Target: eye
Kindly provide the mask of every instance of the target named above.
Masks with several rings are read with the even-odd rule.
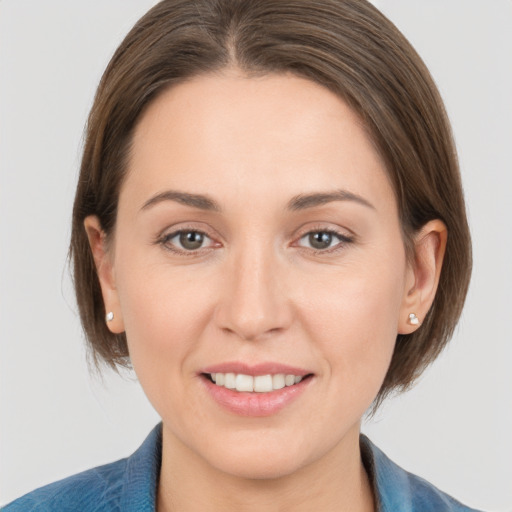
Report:
[[[323,251],[327,252],[330,250],[338,248],[343,245],[351,242],[354,240],[347,236],[332,230],[323,230],[311,231],[300,238],[299,245],[313,249],[316,251]]]
[[[213,242],[209,236],[205,233],[197,230],[180,230],[169,234],[164,235],[159,242],[171,251],[180,252],[191,252],[213,246]]]

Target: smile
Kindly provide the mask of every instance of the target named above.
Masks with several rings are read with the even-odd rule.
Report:
[[[279,364],[268,363],[252,366],[236,363],[227,363],[204,369],[200,374],[204,389],[217,405],[223,409],[240,416],[264,417],[273,415],[290,406],[311,387],[315,380],[315,375],[304,370]]]
[[[233,373],[211,373],[205,375],[209,376],[210,380],[218,386],[233,390],[240,392],[247,392],[266,393],[282,389],[286,387],[292,386],[301,382],[304,377],[298,375],[279,373],[272,375],[271,374],[256,376],[247,375],[242,373],[237,374]]]

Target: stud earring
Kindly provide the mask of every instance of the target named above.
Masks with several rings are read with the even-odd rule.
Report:
[[[105,317],[106,322],[111,322],[114,318],[114,313],[112,312],[108,312]]]
[[[419,319],[416,315],[415,313],[410,313],[408,319],[409,324],[414,325],[419,325]]]

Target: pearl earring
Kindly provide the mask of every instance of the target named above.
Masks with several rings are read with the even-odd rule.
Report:
[[[112,312],[108,312],[105,317],[106,322],[111,322],[114,318],[114,313]]]
[[[410,313],[408,319],[409,324],[414,325],[419,325],[419,319],[416,315],[415,313]]]

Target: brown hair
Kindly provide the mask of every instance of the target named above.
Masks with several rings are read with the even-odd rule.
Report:
[[[114,368],[118,365],[130,366],[125,334],[113,335],[104,323],[105,311],[98,279],[83,223],[86,216],[96,214],[107,236],[115,225],[119,191],[124,175],[134,128],[144,109],[164,90],[191,77],[233,66],[250,76],[286,72],[310,79],[335,92],[358,113],[385,162],[397,199],[406,248],[410,251],[412,235],[431,219],[440,219],[447,225],[449,235],[439,286],[433,305],[419,330],[409,335],[398,335],[390,367],[377,400],[377,404],[393,389],[405,389],[441,351],[451,336],[462,309],[471,273],[471,246],[456,154],[449,124],[439,93],[424,63],[398,29],[366,0],[163,0],[138,21],[114,54],[100,82],[88,122],[81,169],[74,206],[70,252],[73,262],[76,293],[82,323],[96,363],[102,360]]]

